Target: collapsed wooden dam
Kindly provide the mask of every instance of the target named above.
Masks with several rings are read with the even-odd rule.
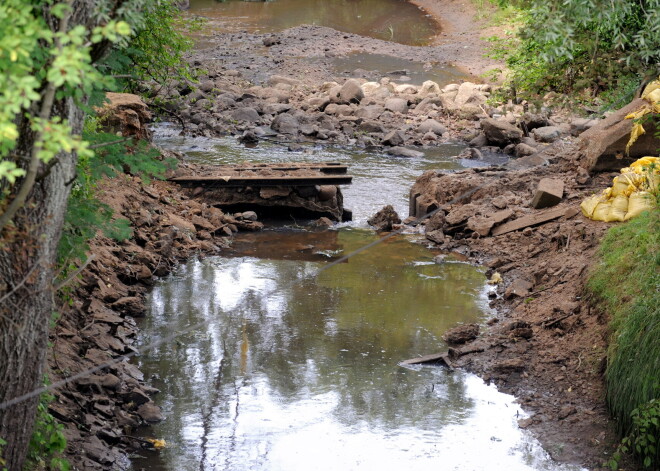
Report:
[[[294,163],[260,164],[246,163],[242,165],[204,167],[196,174],[179,176],[168,179],[186,189],[190,197],[230,212],[251,210],[256,212],[260,218],[315,218],[326,217],[334,221],[351,221],[352,212],[343,207],[343,198],[339,185],[352,184],[352,176],[347,175],[347,166],[334,162],[328,163]]]

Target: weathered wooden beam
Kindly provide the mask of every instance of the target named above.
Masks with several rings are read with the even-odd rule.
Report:
[[[498,236],[510,232],[545,223],[563,216],[571,217],[576,214],[571,208],[561,207],[527,215],[494,228],[491,233],[494,236]]]
[[[404,365],[410,365],[428,363],[439,363],[443,364],[448,367],[453,368],[452,362],[450,360],[447,352],[443,352],[441,353],[431,354],[403,361],[399,364]]]
[[[283,165],[256,167],[231,167],[226,169],[231,172],[254,171],[270,170],[283,171],[310,170],[316,170],[328,174],[346,174],[348,167],[347,165],[303,165],[294,165]]]
[[[252,186],[256,187],[279,186],[291,186],[338,185],[352,184],[352,176],[334,175],[320,175],[318,176],[277,176],[263,177],[253,176],[249,177],[235,176],[190,176],[170,178],[169,181],[186,186],[219,187],[237,187]]]

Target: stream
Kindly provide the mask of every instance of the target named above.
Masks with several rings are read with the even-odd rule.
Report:
[[[460,323],[485,321],[488,311],[484,271],[451,254],[438,254],[419,242],[420,235],[397,236],[344,262],[326,268],[329,263],[379,238],[366,225],[366,219],[385,204],[392,204],[405,218],[408,191],[417,175],[429,168],[461,169],[461,162],[453,158],[463,146],[449,143],[418,159],[397,159],[364,151],[312,146],[296,154],[274,143],[247,149],[233,139],[183,138],[170,125],[159,125],[154,138],[158,144],[184,152],[191,161],[228,164],[245,161],[274,162],[300,160],[347,162],[355,183],[343,189],[346,205],[354,210],[355,220],[330,230],[312,230],[301,221],[291,221],[259,233],[238,233],[224,256],[190,261],[156,284],[149,298],[149,312],[141,324],[141,345],[203,321],[207,328],[180,336],[175,344],[161,345],[139,357],[139,366],[151,383],[162,391],[156,398],[167,420],[142,432],[167,441],[168,447],[158,452],[143,452],[133,460],[135,470],[400,470],[403,466],[416,470],[578,470],[555,464],[530,434],[518,428],[517,421],[527,416],[512,397],[501,393],[473,375],[436,366],[401,367],[402,360],[446,349],[441,334]]]
[[[485,269],[471,265],[456,254],[442,254],[427,247],[421,234],[399,235],[343,261],[339,258],[379,239],[365,221],[388,203],[404,218],[408,215],[408,193],[415,179],[426,170],[451,170],[500,162],[462,160],[455,158],[466,145],[454,142],[424,150],[424,157],[414,159],[396,158],[364,150],[308,144],[298,152],[289,152],[283,143],[265,142],[248,149],[231,137],[217,139],[182,137],[174,125],[163,123],[156,126],[154,140],[160,146],[181,152],[192,162],[225,164],[290,162],[340,162],[348,165],[354,184],[342,188],[345,206],[353,211],[353,220],[323,231],[293,219],[270,225],[261,233],[237,233],[222,256],[190,260],[156,283],[148,299],[148,314],[141,321],[140,347],[202,322],[206,328],[181,334],[174,343],[163,343],[136,359],[148,382],[162,391],[154,398],[163,409],[166,421],[138,432],[144,437],[163,439],[168,445],[160,451],[142,451],[132,459],[132,470],[163,471],[222,470],[240,471],[353,470],[526,470],[573,471],[581,468],[555,464],[530,433],[518,428],[518,420],[528,417],[512,396],[501,393],[472,374],[431,365],[401,367],[403,360],[447,349],[441,335],[459,323],[483,323],[490,317]],[[439,32],[438,25],[415,6],[398,0],[280,0],[269,2],[191,0],[191,13],[208,17],[223,28],[275,31],[300,24],[322,24],[346,31],[412,44],[425,44]],[[350,71],[357,63],[369,70],[404,67],[381,57],[357,56],[347,62],[336,62],[337,69]],[[421,80],[426,70],[409,70],[408,74]]]

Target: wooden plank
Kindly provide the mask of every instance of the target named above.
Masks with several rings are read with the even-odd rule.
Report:
[[[403,361],[399,364],[404,365],[410,365],[427,363],[431,363],[431,362],[444,364],[444,365],[449,367],[453,367],[446,351],[441,353],[431,354]]]
[[[285,171],[308,170],[317,170],[323,173],[330,174],[346,174],[347,172],[348,166],[344,165],[329,165],[325,166],[313,165],[304,166],[292,165],[289,166],[281,165],[280,166],[258,167],[235,167],[227,168],[227,171],[231,172],[254,171],[268,170]]]
[[[555,208],[541,212],[530,214],[496,227],[491,232],[493,236],[498,236],[503,234],[548,222],[552,220],[557,219],[565,215],[572,208],[559,207],[561,208]]]
[[[171,178],[170,181],[184,185],[208,186],[219,187],[233,187],[254,186],[258,187],[275,186],[303,186],[326,185],[339,185],[350,184],[352,181],[352,176],[335,175],[320,175],[318,176],[296,176],[264,177],[250,176],[252,177],[230,176],[192,176]]]

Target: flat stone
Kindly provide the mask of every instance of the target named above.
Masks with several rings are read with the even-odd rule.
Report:
[[[463,344],[473,340],[477,338],[479,334],[479,324],[467,324],[458,326],[447,331],[443,336],[443,338],[447,343],[452,345]]]
[[[530,282],[521,278],[517,278],[508,287],[505,292],[505,298],[508,299],[515,297],[524,297],[528,295],[533,286],[534,285]]]
[[[136,412],[144,421],[150,424],[154,424],[163,421],[164,417],[162,413],[161,408],[152,402],[147,402],[139,407]]]
[[[563,199],[564,186],[564,182],[558,179],[544,178],[539,183],[536,191],[531,203],[531,208],[540,209],[550,207],[557,205]]]
[[[561,137],[562,133],[561,129],[557,126],[543,126],[533,130],[533,133],[537,141],[543,142],[550,143],[555,141]]]
[[[509,144],[519,142],[523,135],[523,131],[504,120],[497,120],[492,118],[488,118],[481,121],[482,128],[487,138],[489,143],[503,147]]]
[[[253,108],[249,107],[241,108],[232,111],[230,115],[231,118],[237,121],[250,122],[255,122],[259,120],[259,115],[257,111]]]
[[[496,371],[503,373],[509,373],[517,371],[521,371],[525,369],[525,361],[521,358],[514,358],[508,359],[500,360],[494,363],[493,368]]]
[[[388,149],[387,154],[394,156],[401,157],[416,158],[423,157],[424,153],[410,149],[400,146],[395,146]]]
[[[403,114],[407,113],[408,109],[408,104],[407,100],[400,98],[390,98],[386,100],[384,105],[385,109],[394,112],[398,112]]]
[[[428,119],[421,123],[418,127],[417,131],[423,134],[430,132],[432,132],[439,137],[447,132],[447,128],[435,120],[433,119]]]
[[[386,134],[381,142],[385,145],[392,146],[394,147],[403,145],[405,141],[405,137],[404,133],[398,130],[393,130]]]

